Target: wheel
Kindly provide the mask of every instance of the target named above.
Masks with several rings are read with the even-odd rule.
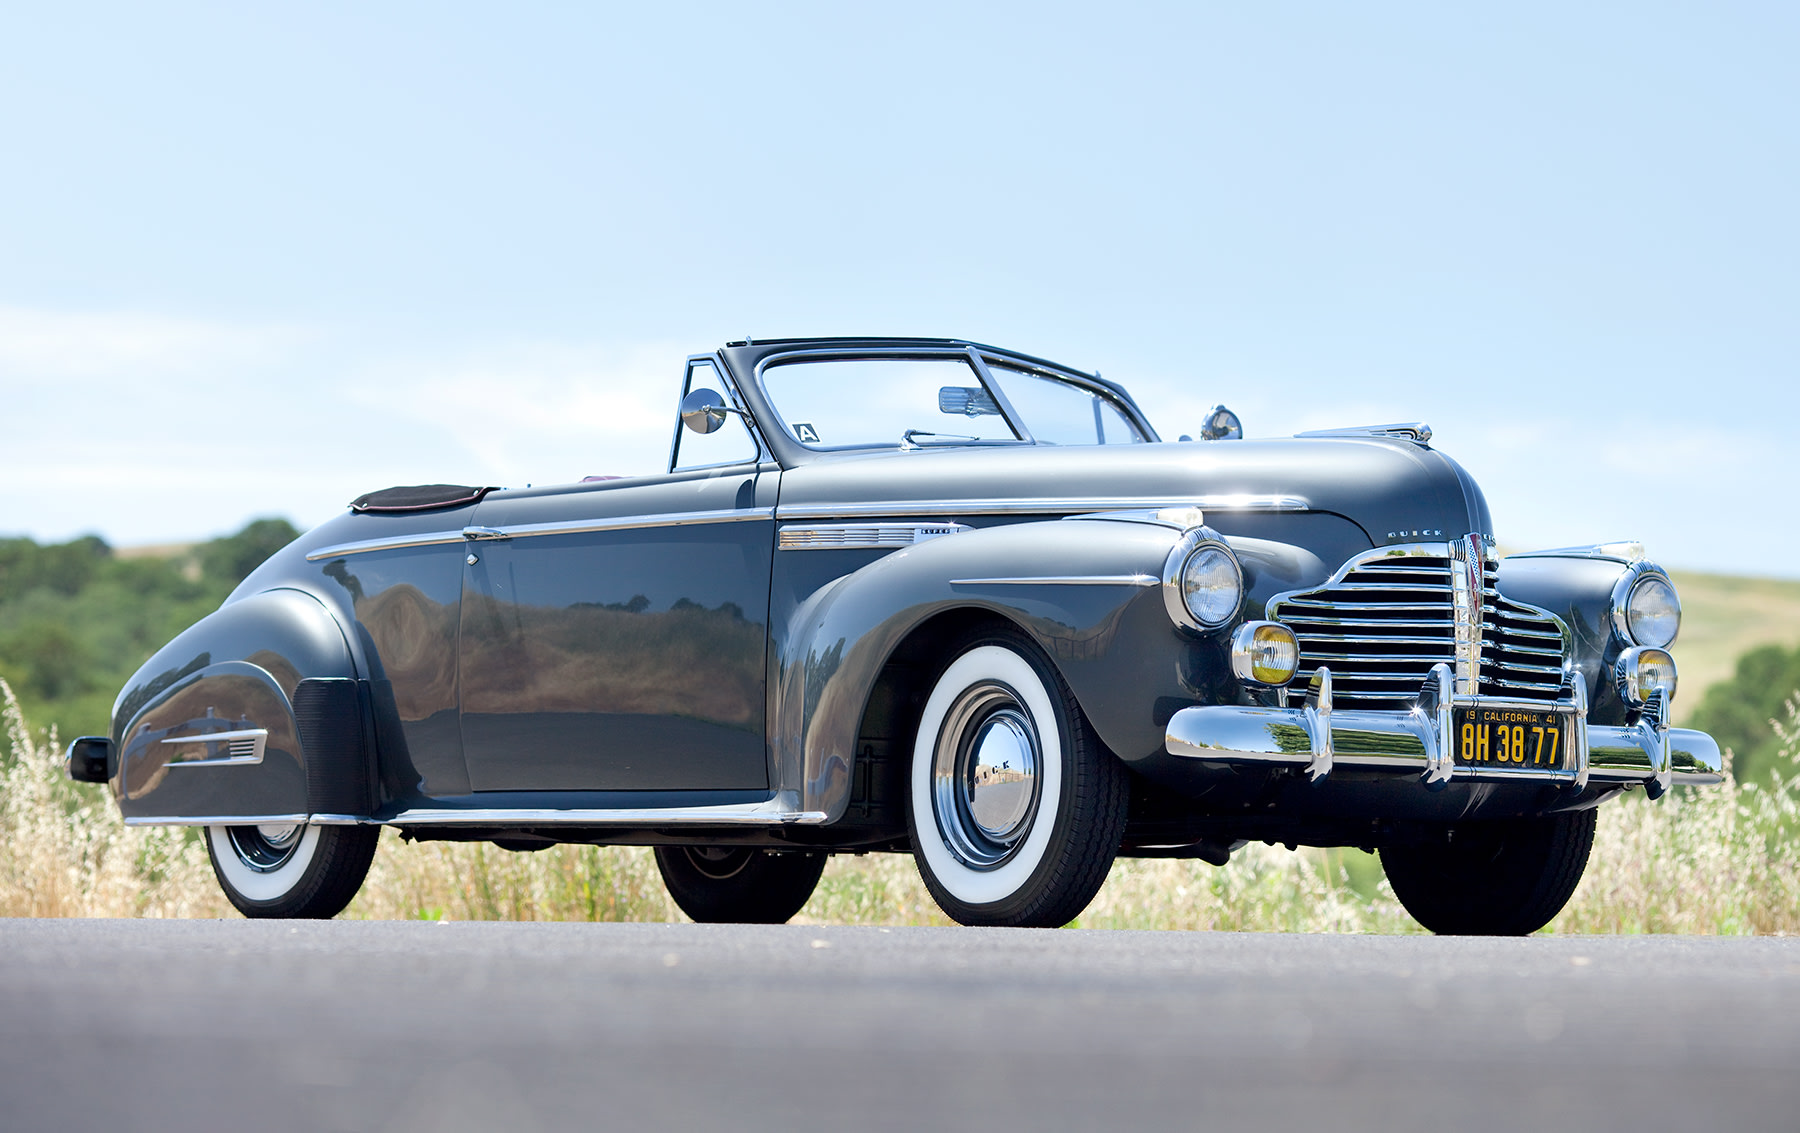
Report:
[[[247,917],[329,919],[344,909],[360,888],[372,860],[381,831],[375,826],[327,826],[284,824],[206,827],[206,843],[216,878],[231,903]]]
[[[1597,811],[1588,810],[1542,818],[1464,824],[1452,828],[1447,841],[1387,846],[1380,850],[1381,862],[1398,900],[1421,925],[1437,934],[1484,935],[1526,935],[1544,926],[1563,908],[1581,880],[1594,838]]]
[[[1123,834],[1129,799],[1127,772],[1098,740],[1069,689],[1035,644],[1018,631],[996,628],[964,641],[938,678],[921,714],[911,762],[908,820],[915,860],[931,895],[949,916],[965,925],[1058,927],[1078,917],[1105,881]]]
[[[658,846],[654,854],[666,888],[679,908],[697,923],[785,923],[807,903],[822,873],[828,857],[824,852],[774,852],[758,848],[727,846]]]

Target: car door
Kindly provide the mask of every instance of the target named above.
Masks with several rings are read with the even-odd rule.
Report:
[[[492,493],[478,506],[468,541],[460,640],[461,736],[474,791],[753,790],[770,784],[764,732],[766,645],[777,473],[740,419],[732,418],[737,434],[684,457],[680,431],[670,473],[653,477]],[[682,388],[725,385],[713,360],[695,359]]]

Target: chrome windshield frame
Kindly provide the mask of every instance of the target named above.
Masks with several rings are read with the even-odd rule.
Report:
[[[1015,438],[914,447],[1006,447],[1039,444],[1029,427],[992,374],[990,367],[995,365],[1059,382],[1107,401],[1130,426],[1138,443],[1153,443],[1157,438],[1129,397],[1090,376],[1026,358],[1017,357],[969,343],[945,342],[870,346],[820,346],[778,350],[756,360],[752,379],[773,420],[770,433],[779,433],[782,441],[811,455],[825,455],[838,452],[871,451],[905,447],[897,429],[895,441],[871,441],[840,445],[814,445],[796,439],[791,433],[786,415],[769,391],[766,375],[770,369],[784,365],[843,360],[893,360],[932,359],[957,361],[969,366],[984,389],[994,400]]]

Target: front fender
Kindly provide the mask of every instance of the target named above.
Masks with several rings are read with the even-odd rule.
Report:
[[[1573,662],[1587,682],[1591,722],[1603,724],[1624,724],[1628,712],[1611,677],[1612,666],[1625,645],[1611,627],[1612,595],[1615,587],[1633,568],[1633,564],[1618,558],[1596,556],[1579,550],[1564,555],[1548,552],[1511,556],[1499,562],[1498,588],[1505,596],[1550,611],[1568,624],[1573,640]]]
[[[344,697],[355,706],[358,673],[340,625],[316,599],[295,589],[274,589],[233,601],[186,630],[158,652],[132,677],[114,705],[111,749],[118,754],[108,780],[127,820],[150,821],[224,817],[305,815],[319,809],[320,795],[333,796],[332,784],[321,780],[321,767],[308,767],[308,739],[317,764],[324,733],[353,726],[360,735],[360,720],[345,720]],[[228,759],[219,744],[169,742],[212,731],[267,731],[258,752]]]
[[[825,586],[799,605],[785,626],[777,647],[773,739],[777,783],[799,792],[801,808],[839,818],[848,804],[856,739],[870,693],[888,660],[907,637],[934,617],[957,611],[997,615],[1020,627],[1043,648],[1074,693],[1103,742],[1128,762],[1160,752],[1167,716],[1209,696],[1208,681],[1225,667],[1207,662],[1222,647],[1216,640],[1189,638],[1176,629],[1165,610],[1160,590],[1162,565],[1181,532],[1154,524],[1099,521],[1047,521],[984,529],[932,540],[890,554]]]

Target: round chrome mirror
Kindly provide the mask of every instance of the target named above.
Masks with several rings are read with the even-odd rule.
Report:
[[[721,428],[729,411],[721,394],[711,389],[702,388],[693,390],[683,399],[680,408],[680,417],[684,426],[700,434],[709,434]]]

